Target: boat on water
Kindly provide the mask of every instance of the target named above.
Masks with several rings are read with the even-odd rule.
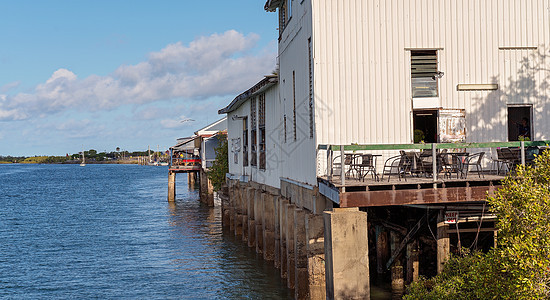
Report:
[[[86,166],[85,161],[84,149],[83,148],[82,155],[82,163],[81,161],[80,166]]]

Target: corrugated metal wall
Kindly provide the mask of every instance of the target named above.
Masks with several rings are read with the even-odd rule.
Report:
[[[534,139],[550,139],[550,119],[547,114],[550,108],[549,73],[550,58],[546,58],[550,41],[549,0],[350,0],[343,1],[324,0],[305,0],[312,5],[315,82],[316,136],[318,144],[365,143],[412,143],[412,106],[410,72],[410,49],[438,49],[439,70],[446,74],[439,81],[439,107],[466,109],[467,141],[506,141],[507,104],[533,104]],[[499,91],[457,91],[457,83],[499,83]],[[299,38],[294,43],[302,43]]]

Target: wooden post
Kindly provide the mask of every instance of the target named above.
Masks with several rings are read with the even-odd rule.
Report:
[[[448,225],[444,223],[444,210],[440,210],[437,221],[437,272],[440,273],[442,272],[444,264],[449,257],[450,253],[450,247],[448,231]]]
[[[391,266],[391,279],[392,295],[392,299],[401,299],[404,293],[405,288],[404,283],[403,264],[402,266],[401,260],[398,255]],[[399,235],[396,231],[391,231],[390,236],[392,252],[393,252],[400,246],[400,240]]]
[[[413,240],[412,242],[407,245],[407,275],[406,280],[407,284],[418,281],[419,275],[419,266],[418,245],[417,240]]]
[[[385,231],[383,227],[379,225],[375,225],[376,235],[376,250],[377,258],[376,256],[378,278],[382,278],[382,277],[385,272],[385,265],[389,257],[388,239],[387,235],[387,231]]]
[[[176,189],[175,181],[176,179],[176,173],[172,171],[169,171],[168,182],[168,200],[169,202],[173,202],[175,201]]]

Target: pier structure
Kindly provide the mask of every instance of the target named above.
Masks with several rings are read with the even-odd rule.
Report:
[[[496,246],[496,216],[489,211],[485,200],[500,187],[507,171],[488,168],[482,172],[448,177],[443,172],[415,174],[411,169],[404,174],[399,171],[379,174],[381,178],[358,178],[348,172],[353,166],[346,166],[343,170],[328,165],[326,175],[318,176],[318,186],[312,186],[281,177],[279,188],[229,175],[222,193],[222,223],[231,233],[241,237],[246,244],[279,269],[289,288],[294,290],[296,299],[369,299],[371,285],[390,286],[394,299],[401,299],[407,285],[423,276],[433,276],[441,271],[451,252],[459,254],[462,247],[483,250]],[[481,147],[520,146],[518,149],[527,148],[524,142],[505,143],[453,144],[452,147],[468,147],[470,151]],[[328,162],[332,162],[333,149],[372,148],[372,145],[355,145],[339,146],[321,145],[320,150],[326,154]],[[443,149],[451,144],[432,145],[386,145],[382,148],[408,147],[412,148],[433,147]],[[528,146],[545,145],[549,141],[530,142]],[[529,157],[523,157],[524,163],[529,163]],[[516,162],[521,165],[521,154]]]
[[[415,1],[404,0],[396,4],[391,1],[266,0],[265,11],[279,13],[277,69],[236,97],[218,113],[227,115],[229,165],[228,184],[223,202],[224,224],[262,254],[273,252],[273,259],[297,299],[369,299],[371,286],[389,284],[395,299],[402,297],[405,284],[441,271],[450,253],[459,253],[463,247],[485,250],[496,245],[495,217],[487,208],[486,197],[495,193],[506,174],[513,174],[517,165],[529,163],[534,155],[546,147],[550,125],[546,114],[549,103],[550,60],[546,59],[550,41],[544,30],[550,27],[550,0],[504,0],[498,3],[499,10],[452,4],[447,0],[434,0],[420,8]],[[491,20],[472,26],[473,22],[452,22],[448,20]],[[517,35],[519,27],[529,34]],[[448,37],[459,37],[459,43]]]
[[[168,180],[168,201],[175,201],[176,197],[176,173],[187,173],[188,178],[187,181],[190,189],[195,189],[195,185],[199,187],[200,201],[209,206],[214,206],[214,192],[212,184],[208,176],[208,171],[216,157],[215,148],[218,147],[220,134],[225,134],[227,126],[225,117],[196,131],[192,137],[180,138],[175,146],[170,148],[170,156]]]

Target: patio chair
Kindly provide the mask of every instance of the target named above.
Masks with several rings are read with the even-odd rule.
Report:
[[[375,156],[371,154],[364,154],[362,155],[361,156],[361,162],[362,163],[358,164],[360,178],[364,181],[365,176],[371,173],[372,177],[377,181],[379,180],[378,175],[376,172],[376,156]]]
[[[480,152],[471,155],[466,158],[463,164],[463,166],[465,173],[465,177],[467,178],[469,171],[469,167],[471,166],[475,166],[477,171],[480,178],[484,177],[483,173],[482,175],[483,170],[481,164],[483,158],[485,154],[485,152]]]
[[[351,176],[352,173],[358,171],[354,168],[352,168],[356,155],[354,154],[344,154],[344,166],[345,174],[346,178]],[[332,174],[337,176],[341,176],[341,167],[342,169],[340,155],[339,155],[335,157],[334,156],[332,165],[333,167]],[[347,170],[346,171],[346,166],[348,166]]]
[[[511,171],[515,170],[516,165],[520,164],[521,160],[519,156],[519,151],[515,152],[514,152],[509,148],[501,148],[500,150],[501,158],[499,155],[499,158],[507,168],[510,172]],[[498,155],[498,150],[497,153]]]
[[[405,173],[408,172],[410,173],[411,161],[407,156],[404,151],[400,151],[401,154],[389,158],[385,161],[384,166],[382,173],[382,181],[385,175],[389,176],[388,177],[388,182],[390,181],[391,175],[397,175],[400,181],[402,177],[406,180]]]

